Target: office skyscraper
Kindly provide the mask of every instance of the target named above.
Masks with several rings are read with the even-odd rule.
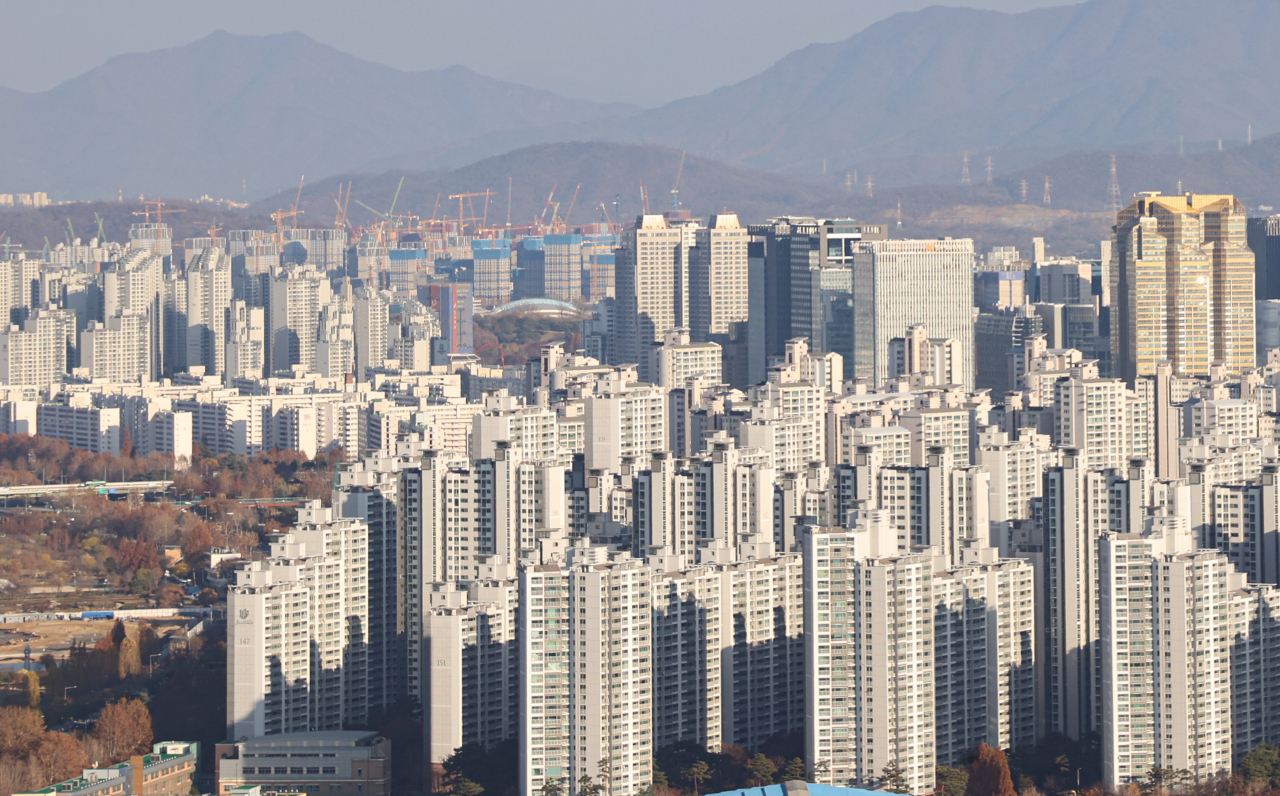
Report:
[[[972,314],[974,249],[972,239],[950,240],[891,240],[865,241],[857,245],[852,267],[851,311],[844,322],[852,324],[852,351],[846,352],[846,374],[881,384],[889,377],[889,341],[904,334],[912,325],[925,324],[933,337],[958,339],[962,352],[974,351],[974,327]],[[966,355],[962,373],[964,385],[971,389],[974,384],[973,357]]]
[[[1254,294],[1255,258],[1247,243],[1245,207],[1232,195],[1205,195],[1163,196],[1158,192],[1142,193],[1118,215],[1115,228],[1111,280],[1112,314],[1111,335],[1112,374],[1133,384],[1138,377],[1155,375],[1158,362],[1169,359],[1177,376],[1208,376],[1212,362],[1222,361],[1227,373],[1237,374],[1255,366]]]

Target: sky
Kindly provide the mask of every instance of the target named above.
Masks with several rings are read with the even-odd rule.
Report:
[[[267,34],[298,31],[345,52],[403,70],[419,71],[461,64],[482,74],[584,99],[627,102],[650,107],[740,81],[765,69],[788,53],[812,43],[839,41],[892,14],[940,4],[926,0],[807,0],[802,5],[770,0],[648,0],[642,3],[601,0],[217,0],[114,0],[108,3],[85,0],[0,0],[7,24],[6,57],[0,61],[0,85],[24,91],[42,91],[96,67],[113,55],[182,46],[221,28],[235,34]],[[1068,3],[1074,0],[973,0],[944,3],[1012,12]]]

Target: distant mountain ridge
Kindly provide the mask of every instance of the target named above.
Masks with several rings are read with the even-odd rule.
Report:
[[[0,89],[7,116],[0,148],[0,192],[45,190],[55,198],[114,198],[119,190],[129,195],[196,196],[202,193],[236,199],[263,195],[296,183],[302,173],[318,178],[342,171],[373,158],[511,128],[629,114],[636,109],[629,105],[586,102],[484,77],[461,66],[413,74],[356,58],[297,33],[263,36],[239,36],[220,31],[183,47],[115,57],[96,69],[39,94]]]
[[[890,17],[839,43],[808,45],[745,81],[649,110],[581,101],[484,77],[461,67],[412,74],[355,58],[296,33],[253,37],[218,32],[184,47],[113,58],[102,66],[39,95],[0,89],[8,113],[0,148],[0,192],[46,190],[56,199],[149,195],[257,198],[294,186],[303,172],[313,180],[340,173],[452,169],[535,144],[580,141],[662,145],[742,167],[811,179],[877,174],[883,187],[933,181],[952,171],[958,180],[961,152],[971,152],[973,181],[983,180],[983,155],[994,155],[998,176],[1058,156],[1099,149],[1171,152],[1184,142],[1243,141],[1251,124],[1256,138],[1280,131],[1280,59],[1271,58],[1270,42],[1280,40],[1280,4],[1270,0],[1091,0],[1016,14],[937,6]]]
[[[1002,147],[1074,149],[1176,141],[1243,140],[1251,123],[1257,136],[1280,131],[1280,62],[1270,56],[1273,42],[1280,38],[1280,4],[1269,0],[1092,0],[1015,14],[938,6],[892,16],[843,41],[806,47],[790,54],[759,75],[701,96],[680,100],[623,121],[589,124],[626,140],[652,140],[756,168],[817,177],[825,160],[832,172],[873,158],[939,152],[979,151]]]

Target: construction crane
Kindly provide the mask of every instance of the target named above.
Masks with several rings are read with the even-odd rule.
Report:
[[[351,192],[352,182],[349,181],[344,199],[341,183],[338,187],[338,194],[335,198],[331,191],[330,194],[334,201],[336,206],[337,212],[335,216],[335,228],[342,228],[346,225],[347,213],[347,208],[349,204]]]
[[[545,222],[546,211],[553,206],[553,199],[555,192],[558,188],[558,184],[553,186],[541,215],[535,226],[539,227],[543,227]]]
[[[487,189],[483,192],[475,192],[458,194],[448,196],[450,200],[457,199],[459,208],[458,223],[459,223],[458,236],[462,236],[465,220],[474,222],[478,220],[481,222],[476,229],[477,235],[483,234],[487,223],[487,211],[489,198],[498,195]],[[484,196],[485,202],[483,214],[480,219],[465,216],[463,201]],[[472,214],[475,208],[472,204]]]
[[[475,355],[479,356],[480,352],[489,347],[497,347],[500,355],[500,360],[504,369],[505,367],[505,353],[500,343],[496,342],[490,342],[483,345],[474,351]]]
[[[144,217],[144,223],[150,224],[151,206],[155,206],[155,213],[157,217],[157,224],[162,224],[165,204],[159,200],[149,200],[141,199],[140,202],[144,207],[144,212],[133,211],[131,215]],[[188,212],[184,209],[172,209],[168,211],[170,214]]]
[[[673,214],[677,213],[680,209],[679,192],[679,187],[682,175],[686,152],[682,151],[681,159],[673,188],[671,191],[672,197],[672,203],[671,207]]]
[[[69,232],[69,236],[67,242],[68,246],[72,245],[76,237],[72,223],[71,219],[69,217],[67,220],[67,224]]]
[[[301,194],[303,189],[303,185],[305,181],[305,174],[300,176],[300,181],[299,186],[292,209],[294,213],[293,220],[293,229],[297,230],[297,216],[301,211],[298,210],[299,206]]]
[[[97,225],[99,245],[104,245],[106,242],[104,227],[104,219],[99,214],[95,212],[95,218]]]
[[[580,182],[575,188],[575,190],[567,211],[561,220],[561,223],[567,232],[569,220],[578,196],[581,185]]]
[[[639,181],[640,196],[642,213],[644,215],[650,215],[648,197],[647,192],[641,177]]]

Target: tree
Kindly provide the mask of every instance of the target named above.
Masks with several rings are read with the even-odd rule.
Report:
[[[455,796],[478,796],[486,790],[481,786],[468,778],[462,777],[453,785],[452,792]]]
[[[563,796],[563,786],[558,778],[548,777],[538,792],[543,796]]]
[[[941,765],[936,765],[935,777],[941,796],[965,796],[970,776],[968,770]]]
[[[144,595],[149,593],[155,588],[155,580],[154,573],[149,569],[138,569],[129,584],[129,593],[136,595]]]
[[[805,768],[803,760],[799,756],[788,761],[782,771],[782,781],[803,781],[805,778]]]
[[[1240,772],[1248,781],[1268,783],[1280,776],[1280,747],[1264,742],[1257,745],[1243,757],[1240,767]]]
[[[1175,769],[1153,766],[1148,772],[1144,780],[1144,786],[1149,790],[1157,794],[1163,794],[1168,790],[1188,784],[1193,780],[1191,773],[1184,769]]]
[[[978,750],[978,755],[971,767],[969,779],[965,791],[966,796],[1017,796],[1012,780],[1006,756],[1000,749],[981,743]]]
[[[893,760],[886,765],[877,781],[877,789],[883,791],[891,793],[910,794],[911,790],[905,775],[897,761]]]
[[[136,699],[121,699],[104,707],[93,731],[93,737],[98,740],[111,763],[118,762],[132,755],[141,753],[149,749],[153,739],[151,716],[144,703]]]
[[[39,675],[35,671],[27,670],[22,673],[25,680],[25,684],[27,693],[28,706],[32,709],[38,709],[40,705],[41,695],[41,691]]]
[[[199,605],[206,607],[216,604],[219,598],[218,594],[213,588],[205,587],[199,591],[195,599]]]
[[[173,584],[167,584],[159,588],[156,594],[157,603],[158,607],[171,608],[181,605],[184,596],[184,592],[181,587]]]
[[[759,786],[773,784],[777,766],[762,753],[756,753],[747,764],[747,770],[755,784]]]
[[[82,745],[75,737],[59,732],[46,732],[29,760],[32,777],[43,785],[63,781],[79,774],[90,762]]]
[[[17,758],[24,758],[30,754],[45,733],[44,719],[35,711],[25,707],[10,706],[0,708],[0,757],[9,756]]]
[[[117,658],[117,675],[120,681],[141,673],[142,668],[140,651],[137,642],[126,636],[120,643]]]
[[[187,534],[183,546],[183,554],[189,558],[194,558],[208,552],[213,546],[213,538],[206,524],[198,521]]]
[[[681,772],[681,776],[692,783],[694,787],[695,796],[699,790],[700,784],[710,776],[710,769],[707,763],[702,760],[697,760],[694,764],[687,769]]]
[[[606,789],[604,784],[597,784],[593,778],[588,774],[584,772],[579,779],[577,790],[578,796],[601,796]]]

